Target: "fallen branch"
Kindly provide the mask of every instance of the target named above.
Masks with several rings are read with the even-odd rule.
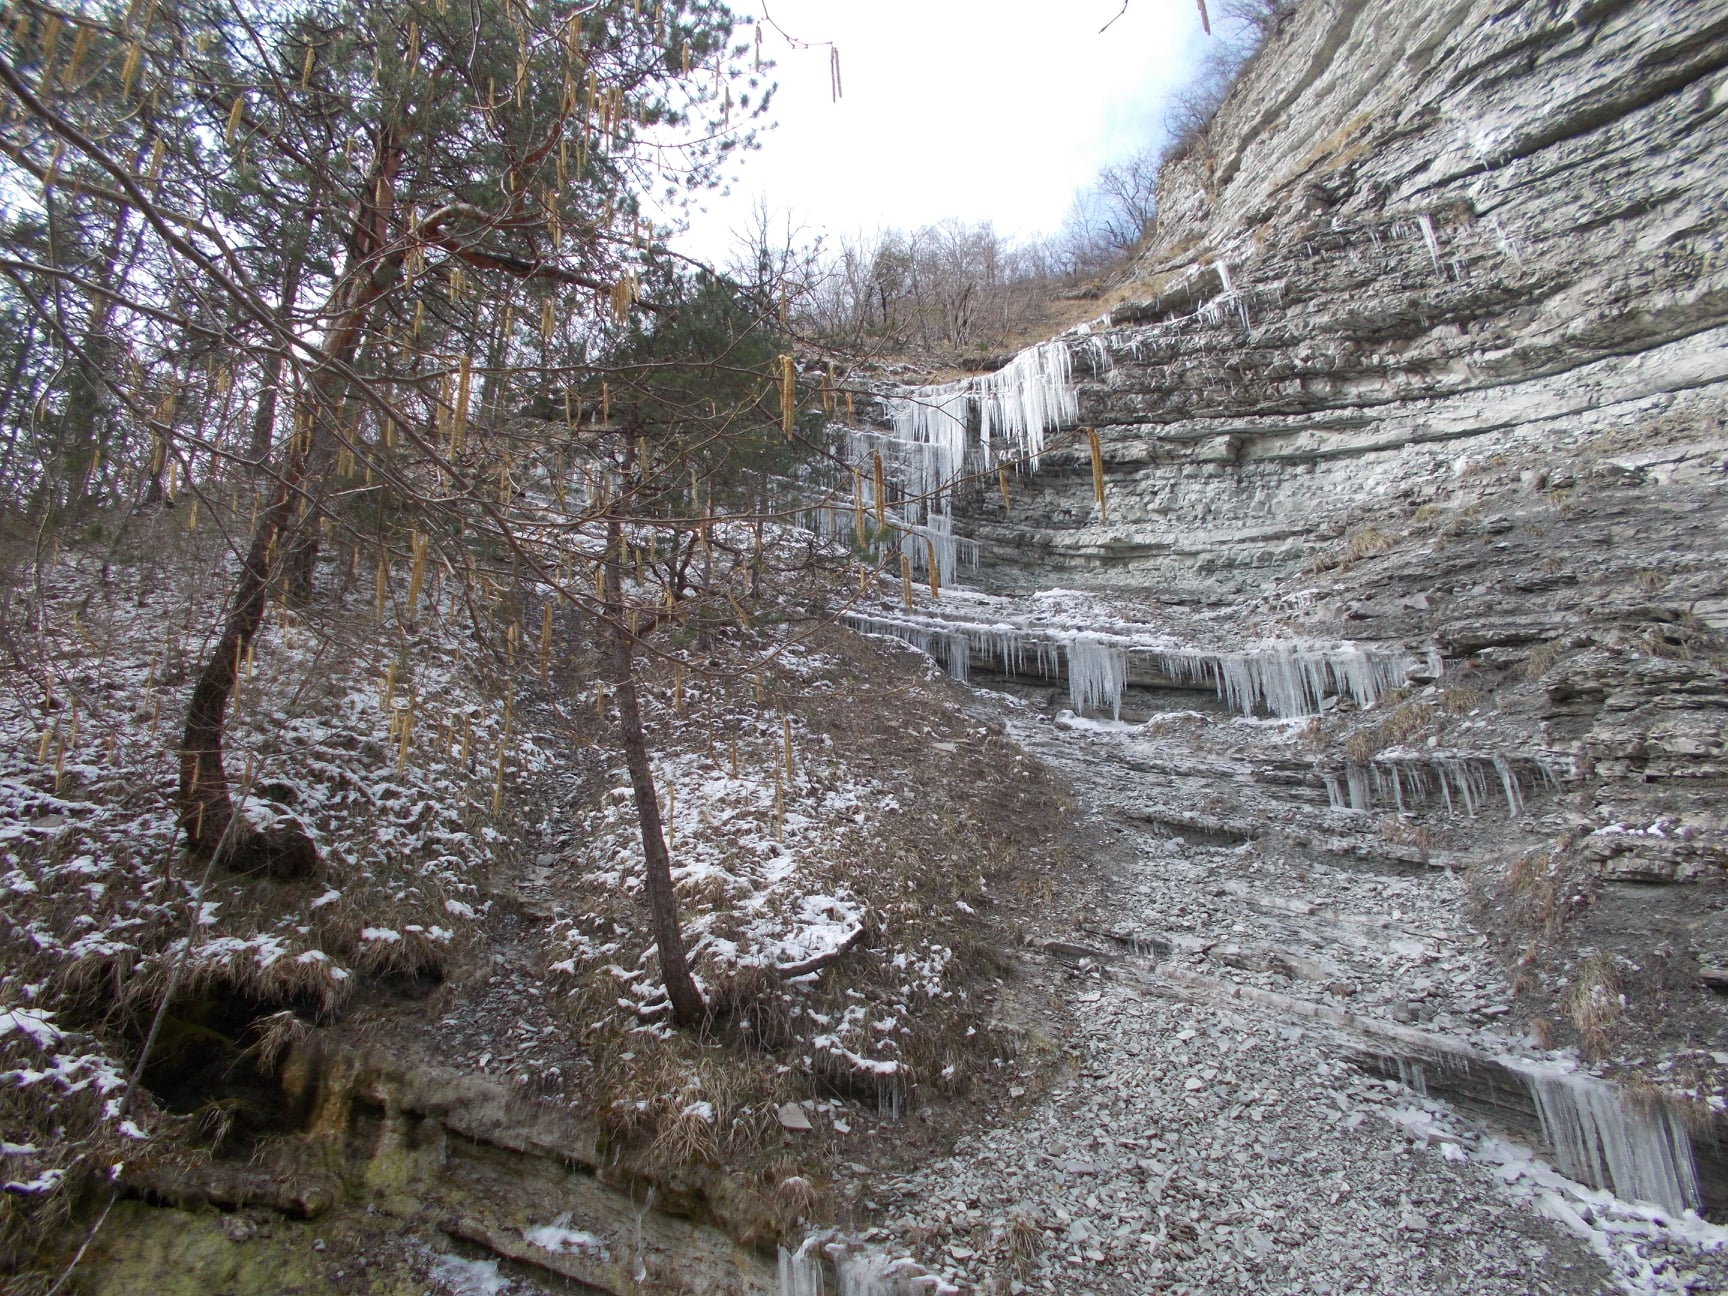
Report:
[[[789,979],[817,972],[835,962],[863,942],[867,929],[861,925],[835,949],[795,964],[774,967],[773,971],[783,979]]]

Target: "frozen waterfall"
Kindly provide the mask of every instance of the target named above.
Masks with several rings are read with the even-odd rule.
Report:
[[[1608,1085],[1578,1072],[1520,1066],[1535,1103],[1544,1136],[1553,1151],[1557,1168],[1587,1184],[1612,1190],[1618,1197],[1652,1204],[1676,1213],[1698,1206],[1700,1201],[1691,1141],[1680,1121],[1665,1105],[1630,1102]]]

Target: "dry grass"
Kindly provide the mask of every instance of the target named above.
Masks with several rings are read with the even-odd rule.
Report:
[[[1500,889],[1510,919],[1515,926],[1540,932],[1552,939],[1570,919],[1585,910],[1595,895],[1594,874],[1590,866],[1579,857],[1571,842],[1563,839],[1552,848],[1527,851],[1509,860],[1504,869]]]
[[[648,1151],[648,1163],[670,1169],[717,1162],[719,1158],[719,1145],[712,1118],[692,1104],[661,1121]]]
[[[1558,641],[1551,641],[1532,648],[1523,666],[1522,673],[1525,679],[1531,681],[1539,680],[1555,663],[1564,651],[1564,645]]]
[[[1626,1007],[1617,959],[1607,953],[1595,953],[1583,960],[1572,977],[1562,1000],[1562,1009],[1578,1033],[1582,1049],[1591,1059],[1607,1056],[1615,1026]]]
[[[1409,822],[1397,815],[1389,815],[1382,818],[1377,825],[1377,833],[1384,840],[1394,844],[1414,847],[1425,856],[1439,843],[1439,835],[1426,825]]]
[[[268,1075],[275,1074],[281,1062],[291,1050],[308,1040],[313,1034],[312,1027],[290,1010],[283,1010],[261,1018],[252,1025],[254,1040],[248,1051],[259,1071]]]
[[[1554,1047],[1556,1033],[1554,1023],[1546,1017],[1539,1016],[1532,1019],[1529,1025],[1529,1033],[1538,1048],[1546,1050]]]
[[[1330,746],[1330,737],[1327,733],[1321,715],[1312,717],[1302,731],[1302,742],[1309,750],[1322,751]]]
[[[1443,528],[1443,534],[1455,538],[1465,535],[1474,525],[1480,521],[1481,513],[1480,505],[1472,504],[1452,511]]]
[[[1013,1276],[1023,1279],[1030,1274],[1043,1240],[1043,1234],[1036,1220],[1026,1210],[1017,1208],[1009,1213],[1003,1240],[1006,1257],[1006,1268]]]
[[[1452,716],[1464,716],[1480,705],[1483,697],[1481,690],[1473,686],[1464,684],[1454,684],[1441,691],[1440,708],[1443,713]]]
[[[1359,730],[1348,739],[1345,745],[1346,756],[1353,764],[1366,765],[1383,749],[1404,744],[1427,731],[1434,722],[1434,709],[1429,703],[1414,700],[1400,702],[1376,724]]]
[[[810,1177],[798,1173],[788,1173],[779,1179],[773,1194],[774,1210],[789,1233],[798,1225],[815,1219],[822,1200],[822,1194]]]
[[[1353,563],[1389,552],[1399,538],[1372,525],[1365,525],[1349,531],[1345,541],[1344,552],[1345,560]]]

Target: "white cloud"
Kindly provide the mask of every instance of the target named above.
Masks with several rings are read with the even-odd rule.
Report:
[[[1134,0],[1105,33],[1099,29],[1121,10],[1120,0],[995,0],[773,0],[768,9],[782,29],[805,41],[833,41],[840,49],[844,95],[831,101],[827,49],[791,49],[771,27],[765,27],[764,52],[776,60],[775,129],[764,133],[762,148],[734,165],[729,195],[704,194],[684,246],[695,254],[723,258],[759,196],[812,231],[845,234],[887,226],[912,227],[949,217],[990,222],[1010,237],[1052,231],[1060,224],[1074,193],[1103,166],[1158,140],[1163,99],[1197,61],[1198,20],[1191,0]]]

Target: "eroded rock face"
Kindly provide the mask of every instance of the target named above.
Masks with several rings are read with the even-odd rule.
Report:
[[[1567,829],[1610,881],[1722,880],[1728,697],[1720,634],[1728,628],[1728,265],[1723,258],[1728,112],[1728,3],[1370,3],[1305,3],[1247,71],[1200,147],[1164,174],[1156,235],[1123,305],[1073,345],[1082,419],[1101,434],[1108,514],[1099,516],[1084,437],[1046,455],[1041,472],[1016,482],[1010,514],[992,484],[967,498],[955,529],[980,540],[985,583],[1005,589],[1066,584],[1209,612],[1255,640],[1281,635],[1440,649],[1449,675],[1494,698],[1496,741],[1573,762]]]
[[[1098,522],[1087,479],[1035,478],[1004,527],[999,502],[981,496],[971,522],[995,560],[1069,569],[1101,582],[1217,594],[1262,592],[1271,578],[1292,578],[1355,522],[1437,501],[1538,497],[1661,484],[1669,511],[1695,476],[1712,483],[1722,457],[1724,287],[1721,160],[1728,137],[1728,4],[1387,5],[1308,4],[1261,55],[1194,156],[1166,170],[1156,241],[1136,274],[1147,299],[1118,306],[1107,339],[1112,367],[1082,385],[1083,417],[1104,435],[1111,521]],[[1695,553],[1704,547],[1680,525],[1668,539]],[[1641,556],[1664,557],[1660,539]]]

